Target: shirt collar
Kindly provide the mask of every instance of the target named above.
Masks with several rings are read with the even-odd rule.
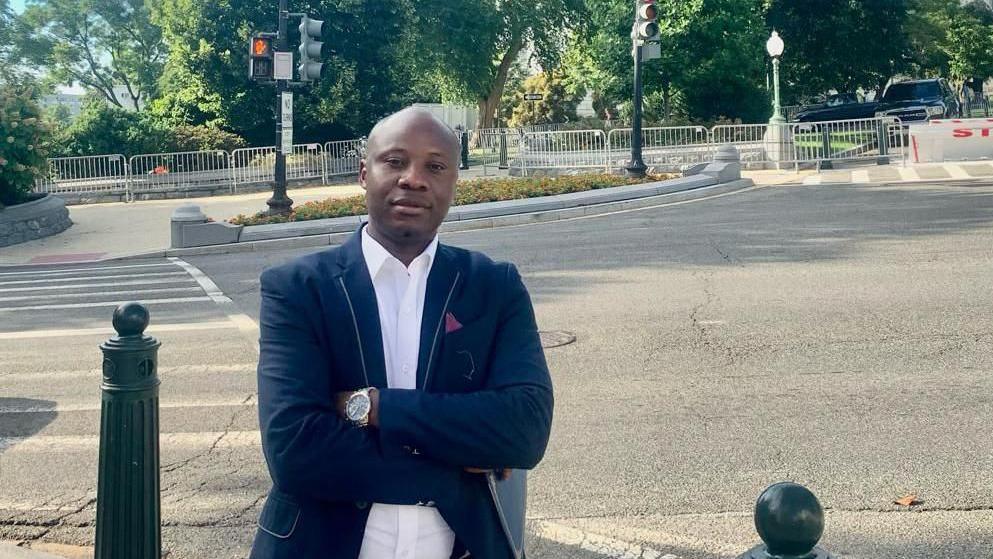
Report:
[[[368,233],[368,226],[362,228],[362,252],[371,278],[375,279],[386,262],[390,260],[394,260],[403,268],[403,264]],[[424,269],[429,271],[432,266],[439,242],[437,234],[423,252],[416,257],[410,264],[413,266],[422,259],[426,259]],[[409,268],[405,267],[410,272]]]

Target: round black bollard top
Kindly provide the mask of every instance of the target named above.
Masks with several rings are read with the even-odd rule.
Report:
[[[758,534],[766,545],[768,553],[775,556],[804,556],[812,551],[822,535],[824,526],[824,516],[822,507],[812,492],[800,484],[788,482],[781,482],[769,486],[758,498],[755,508],[755,523]]]
[[[139,336],[143,334],[149,323],[150,318],[147,308],[142,304],[135,302],[128,302],[117,307],[113,314],[113,326],[120,337],[133,336]]]

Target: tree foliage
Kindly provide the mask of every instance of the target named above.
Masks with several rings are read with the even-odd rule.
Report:
[[[12,205],[23,201],[33,186],[36,178],[44,172],[46,164],[44,145],[47,139],[48,132],[42,120],[40,112],[27,91],[8,88],[3,96],[0,96],[0,209],[7,205]]]
[[[97,93],[116,106],[140,107],[154,96],[166,55],[159,28],[151,22],[149,10],[144,0],[34,0],[20,17],[24,29],[31,29],[30,33],[19,34],[18,47],[24,58],[34,65],[46,68],[51,82],[60,85],[79,84]],[[114,90],[118,85],[123,87],[123,95]]]
[[[533,55],[546,71],[557,66],[571,26],[582,19],[582,0],[414,0],[416,44],[424,46],[416,65],[423,73],[433,76],[440,85],[442,97],[448,100],[476,103],[479,110],[478,128],[491,128],[511,68],[520,54],[526,51]]]
[[[563,123],[578,120],[576,109],[581,98],[569,93],[561,76],[551,72],[544,72],[525,78],[515,95],[520,101],[514,108],[508,124],[513,127],[544,123]],[[527,101],[523,100],[524,93],[540,93],[542,97],[541,101]]]

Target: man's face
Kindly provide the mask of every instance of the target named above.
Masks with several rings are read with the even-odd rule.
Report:
[[[370,222],[377,232],[398,243],[428,242],[434,235],[447,213],[453,198],[457,175],[457,161],[452,134],[435,123],[423,118],[401,118],[387,124],[370,138],[366,158],[361,163],[359,179],[365,191]]]

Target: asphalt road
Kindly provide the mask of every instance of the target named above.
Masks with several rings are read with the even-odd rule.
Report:
[[[789,479],[810,486],[828,511],[823,546],[841,557],[877,558],[992,557],[993,548],[993,446],[988,433],[993,415],[993,319],[990,315],[993,254],[993,185],[974,182],[893,187],[842,186],[761,188],[698,202],[562,222],[443,235],[443,241],[516,262],[531,291],[542,330],[573,332],[577,342],[546,351],[557,390],[553,438],[545,459],[530,479],[531,557],[734,557],[757,541],[750,517],[755,498],[767,484]],[[250,331],[239,329],[163,332],[164,391],[173,391],[176,407],[163,423],[164,487],[165,539],[177,557],[235,557],[244,550],[266,481],[254,431]],[[44,400],[69,410],[49,415],[0,412],[0,437],[22,436],[0,452],[0,538],[44,533],[46,538],[85,541],[92,515],[87,506],[95,456],[90,440],[95,414],[75,399],[89,379],[74,356],[93,353],[96,339],[77,336],[65,343],[32,338],[32,346],[0,339],[0,388],[5,396]],[[231,303],[205,302],[192,317],[165,315],[165,322],[257,317],[259,271],[310,250],[185,258],[214,281]],[[37,329],[28,313],[5,313],[4,332]],[[75,328],[92,327],[74,308],[61,311]],[[922,503],[908,509],[892,502],[910,493]],[[77,371],[64,388],[54,371]]]

